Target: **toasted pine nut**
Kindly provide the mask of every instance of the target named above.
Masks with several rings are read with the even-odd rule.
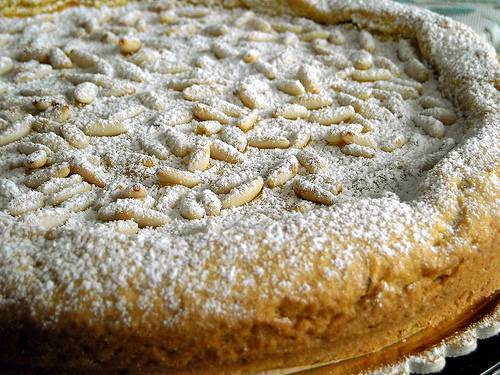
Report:
[[[125,54],[129,54],[137,52],[141,47],[142,43],[140,39],[136,37],[132,36],[124,36],[119,39],[118,44],[121,53]]]
[[[267,32],[256,31],[252,31],[248,33],[247,33],[245,37],[245,39],[251,42],[276,42],[280,39],[279,38],[276,34]]]
[[[178,18],[174,11],[170,10],[167,10],[160,13],[159,18],[160,23],[165,24],[171,24],[177,22]]]
[[[237,174],[230,174],[232,175],[227,175],[220,178],[214,181],[210,187],[212,191],[218,194],[227,194],[230,190],[244,182],[243,177]]]
[[[312,48],[316,54],[322,55],[326,55],[327,56],[333,53],[334,53],[334,51],[326,40],[322,39],[313,39],[311,43]]]
[[[373,63],[373,59],[371,54],[367,52],[362,50],[363,51],[357,51],[353,53],[351,57],[353,65],[356,69],[362,70],[366,70],[372,67]]]
[[[419,97],[419,93],[414,87],[399,84],[389,81],[378,81],[373,84],[373,87],[382,90],[386,91],[390,93],[394,93],[395,92],[400,94],[402,98],[407,99],[413,99]]]
[[[378,130],[378,126],[373,122],[356,113],[352,118],[351,121],[358,124],[362,125],[363,128],[362,132],[367,132],[374,131]]]
[[[400,70],[398,66],[393,62],[389,59],[383,56],[377,56],[375,57],[374,58],[374,63],[376,67],[387,69],[395,76],[398,77],[400,76]]]
[[[74,147],[81,149],[87,147],[89,143],[89,139],[85,133],[74,125],[72,124],[66,124],[60,128],[63,136],[66,141]]]
[[[28,142],[22,142],[18,144],[17,149],[20,153],[27,155],[37,151],[41,150],[45,151],[48,157],[52,156],[53,154],[52,150],[46,146],[38,143]]]
[[[106,177],[104,172],[101,168],[85,159],[79,158],[75,156],[72,160],[70,164],[71,172],[80,175],[84,181],[95,185],[102,188],[106,185]]]
[[[345,106],[347,107],[331,108],[327,108],[320,110],[312,112],[309,118],[309,121],[318,123],[322,125],[328,125],[337,124],[344,121],[348,120],[355,115],[355,109],[351,106]]]
[[[131,56],[128,57],[129,61],[130,61],[135,64],[140,66],[143,67],[148,63],[149,63],[160,60],[160,53],[157,51],[153,49],[147,48],[142,48],[141,50]]]
[[[192,172],[184,171],[171,167],[166,166],[158,170],[157,174],[160,184],[167,185],[183,185],[190,188],[195,186],[199,184],[200,182],[199,178]]]
[[[303,150],[297,154],[296,157],[301,165],[310,173],[316,173],[320,171],[324,166],[324,162],[319,156],[312,152],[307,150]]]
[[[91,136],[114,136],[128,132],[128,126],[122,122],[112,121],[100,119],[101,120],[92,121],[86,124],[83,130],[86,135]]]
[[[29,46],[20,51],[16,57],[16,61],[27,62],[31,60],[35,60],[43,64],[48,62],[48,54],[49,52],[47,48],[41,47]]]
[[[56,103],[56,99],[54,97],[50,96],[42,96],[44,97],[39,97],[35,98],[32,102],[34,107],[39,111],[45,111],[49,108]]]
[[[256,178],[242,184],[233,188],[222,200],[222,208],[228,208],[237,207],[247,203],[253,200],[259,194],[263,187],[264,182],[261,176]]]
[[[145,92],[140,94],[140,99],[143,105],[150,109],[158,111],[163,111],[165,108],[165,101],[164,101],[162,96],[157,94],[158,93],[150,92]]]
[[[50,50],[49,57],[50,66],[51,64],[54,69],[61,69],[70,68],[74,65],[73,64],[68,56],[59,48],[53,48]]]
[[[51,205],[58,205],[71,198],[84,192],[91,190],[91,185],[85,182],[82,182],[77,184],[69,186],[51,194],[47,198],[47,203]]]
[[[210,142],[200,142],[192,149],[188,158],[187,165],[187,169],[192,172],[197,171],[201,171],[205,170],[209,167],[210,155]]]
[[[68,177],[54,177],[47,181],[38,187],[38,190],[46,194],[52,194],[63,189],[80,183],[83,181],[80,175],[75,174]]]
[[[112,122],[118,122],[133,118],[144,112],[145,108],[141,105],[132,105],[124,109],[118,111],[112,114],[108,117],[108,120]]]
[[[243,156],[236,148],[229,144],[220,140],[215,139],[211,141],[210,150],[210,155],[212,159],[224,161],[230,163],[238,163],[243,161]]]
[[[334,82],[331,86],[334,90],[348,94],[363,100],[369,99],[372,95],[372,89],[369,87],[351,82],[337,80],[339,81]]]
[[[59,207],[57,208],[43,208],[26,216],[24,220],[27,224],[30,224],[35,226],[42,230],[49,230],[59,226],[65,223],[68,219],[70,215],[70,211],[64,208]]]
[[[31,191],[26,194],[21,193],[18,188],[18,191],[14,194],[12,199],[8,202],[6,211],[13,216],[19,216],[25,214],[29,212],[35,211],[43,207],[45,203],[44,194],[35,191]]]
[[[295,156],[291,156],[284,161],[275,168],[269,175],[266,181],[267,186],[271,188],[283,185],[297,174],[299,166],[299,162]]]
[[[267,101],[265,97],[261,93],[252,91],[246,88],[243,88],[238,91],[238,96],[241,102],[247,107],[251,109],[263,109],[267,107]]]
[[[245,133],[237,127],[229,126],[223,129],[220,134],[220,139],[225,142],[236,148],[237,150],[241,152],[245,151],[247,144],[247,139]]]
[[[320,73],[317,68],[312,67],[308,65],[303,65],[298,69],[297,77],[303,85],[307,92],[314,93],[318,93],[320,90],[320,83],[319,79],[320,77]]]
[[[119,61],[118,66],[117,72],[119,77],[130,80],[138,82],[144,82],[146,79],[146,75],[142,69],[136,65],[127,61],[117,60]]]
[[[52,72],[52,68],[50,65],[42,64],[35,65],[26,70],[20,71],[15,75],[13,79],[15,83],[23,83],[41,79],[47,76]]]
[[[362,125],[356,124],[346,124],[337,126],[330,130],[325,140],[330,144],[340,146],[347,144],[352,143],[353,138],[361,133],[363,129]]]
[[[133,94],[137,91],[136,90],[134,86],[126,82],[113,82],[112,84],[101,91],[101,96],[108,97],[119,97]]]
[[[70,147],[68,143],[64,139],[58,135],[52,132],[42,133],[33,134],[31,138],[32,141],[48,147],[51,151],[56,152],[69,149]]]
[[[89,82],[85,82],[78,85],[76,87],[73,94],[75,100],[80,103],[84,104],[88,104],[92,103],[97,96],[98,90],[97,86],[93,83]]]
[[[113,77],[114,75],[114,69],[112,65],[107,61],[104,59],[100,58],[96,63],[95,70],[96,72],[105,76]]]
[[[184,197],[182,197],[179,205],[179,209],[181,216],[187,219],[191,220],[200,219],[204,217],[206,213],[203,205],[199,203],[196,199],[195,193],[191,191],[187,193]]]
[[[211,25],[206,27],[204,30],[207,33],[212,36],[221,36],[229,32],[229,27],[223,24],[214,24],[216,25]]]
[[[406,62],[405,67],[405,72],[412,78],[419,82],[423,82],[427,81],[430,77],[430,72],[428,68],[421,62],[415,58],[411,58],[410,60]]]
[[[335,29],[331,31],[329,36],[328,37],[328,41],[337,45],[340,45],[345,43],[345,37],[341,31],[337,29]]]
[[[31,125],[34,120],[32,116],[28,115],[23,119],[12,123],[5,128],[0,131],[0,146],[6,145],[20,139],[30,133],[31,129]]]
[[[94,202],[97,196],[95,191],[90,190],[86,192],[76,195],[68,199],[61,204],[60,206],[73,212],[78,212],[83,211],[89,208]]]
[[[132,220],[140,227],[156,227],[164,225],[169,221],[168,217],[161,212],[151,209],[142,207],[136,203],[136,204],[130,202],[126,199],[121,199],[106,206],[102,207],[98,210],[97,216],[100,220],[105,221]]]
[[[356,70],[352,71],[350,75],[353,80],[361,82],[367,82],[387,80],[391,79],[393,76],[389,70],[381,68],[373,68],[375,69],[363,70]]]
[[[444,99],[436,97],[423,95],[419,98],[419,102],[422,107],[426,109],[428,108],[441,107],[445,108],[449,106],[450,104]]]
[[[431,116],[437,119],[443,123],[445,125],[451,125],[456,122],[457,118],[455,113],[451,110],[445,108],[437,107],[433,107],[435,108],[430,108],[426,109],[420,113],[422,115]]]
[[[351,62],[350,61],[344,54],[337,52],[333,53],[329,55],[324,57],[323,59],[325,63],[338,69],[343,69],[347,68],[351,66]]]
[[[200,196],[200,200],[204,208],[207,215],[211,216],[215,216],[219,214],[222,207],[222,203],[218,196],[213,192],[212,191],[207,189],[202,192]]]
[[[258,50],[252,49],[250,50],[248,50],[243,56],[244,63],[245,62],[249,64],[253,63],[257,60],[260,55],[260,53]]]
[[[306,127],[302,127],[294,133],[292,138],[291,139],[291,147],[298,148],[302,148],[306,146],[309,142],[311,138],[311,131],[310,129]]]
[[[209,136],[213,135],[221,131],[222,129],[222,125],[217,121],[202,121],[204,122],[199,122],[196,124],[195,133],[197,134]]]
[[[106,224],[102,224],[104,225],[108,228],[110,228],[106,230],[109,230],[127,235],[131,236],[135,234],[139,231],[139,227],[135,221],[131,220],[117,220],[115,221],[107,222]]]
[[[29,169],[34,169],[43,167],[47,163],[48,159],[47,153],[43,150],[38,150],[28,155],[25,161],[24,166]]]
[[[72,49],[67,52],[67,53],[72,62],[75,63],[78,67],[85,68],[94,68],[96,65],[99,59],[96,55],[77,49]]]
[[[31,188],[37,188],[45,182],[49,180],[54,177],[66,177],[70,172],[70,167],[68,163],[61,163],[59,164],[55,164],[47,168],[41,169],[34,172],[27,176],[25,180],[25,185]]]
[[[272,32],[274,31],[271,25],[266,21],[262,19],[258,18],[254,18],[250,23],[252,28],[258,31],[267,32]]]
[[[214,108],[201,103],[197,103],[193,108],[193,114],[195,118],[202,121],[206,121],[211,120],[218,121],[222,124],[229,124],[230,120],[227,115],[220,111]]]
[[[142,199],[147,196],[147,189],[142,184],[138,183],[129,186],[122,190],[120,190],[117,196],[119,198]]]
[[[294,181],[293,188],[296,195],[301,198],[306,200],[325,205],[332,205],[335,200],[335,195],[331,192],[317,184],[302,178],[299,178]]]
[[[0,56],[0,76],[5,74],[11,71],[12,70],[14,65],[12,59],[6,56]]]
[[[404,62],[416,57],[416,53],[414,48],[413,47],[407,39],[401,39],[399,42],[397,50],[397,54],[399,59]]]
[[[248,145],[262,149],[279,148],[287,148],[291,145],[287,138],[279,136],[267,136],[253,136],[248,138]]]
[[[368,31],[364,30],[362,30],[359,35],[358,42],[360,47],[365,50],[369,52],[373,52],[375,49],[375,42],[373,37]]]
[[[235,50],[228,44],[224,42],[216,42],[211,45],[211,50],[214,55],[219,59],[223,59],[232,56],[236,54]]]
[[[254,63],[256,70],[262,74],[267,78],[271,80],[275,79],[278,73],[276,68],[270,64],[264,61],[259,61]]]
[[[165,133],[165,140],[171,152],[175,155],[179,157],[183,157],[187,155],[190,151],[191,144],[189,142],[186,136],[182,133],[173,129],[168,129]]]
[[[407,142],[408,141],[406,137],[402,135],[399,135],[394,138],[388,142],[382,143],[380,147],[382,151],[388,152],[392,152],[399,148],[403,147]]]
[[[320,30],[314,30],[307,32],[304,33],[300,35],[300,39],[303,41],[311,41],[319,39],[326,39],[330,36],[330,32],[326,30],[318,29]]]
[[[341,148],[341,152],[347,155],[359,157],[372,158],[376,156],[376,155],[373,149],[368,147],[357,145],[359,144],[349,144],[347,145],[346,145]]]
[[[329,96],[317,94],[306,94],[304,95],[298,96],[293,99],[293,103],[301,105],[305,107],[310,110],[317,109],[331,105],[333,103],[333,99]]]
[[[141,139],[140,142],[141,147],[148,153],[155,156],[156,157],[161,160],[163,160],[167,159],[170,154],[170,153],[163,145],[156,141],[147,139]]]
[[[277,88],[282,91],[290,95],[297,96],[299,96],[305,94],[305,89],[301,82],[298,80],[282,80],[277,83]]]
[[[206,104],[213,107],[227,115],[231,117],[238,118],[243,115],[247,111],[245,109],[237,105],[227,101],[217,98],[213,98],[213,91],[212,94],[207,98],[203,100]]]
[[[276,109],[273,114],[276,117],[281,117],[293,120],[301,118],[306,118],[309,116],[309,112],[307,108],[301,105],[297,104],[286,104]]]
[[[414,123],[421,128],[429,135],[436,138],[442,138],[445,133],[445,128],[442,122],[435,118],[430,116],[418,115],[413,118]]]
[[[258,110],[254,110],[240,118],[236,124],[240,129],[246,132],[253,128],[255,124],[259,118],[259,112]]]
[[[272,24],[272,28],[278,32],[283,33],[289,32],[290,33],[299,34],[303,32],[303,26],[294,24],[287,22],[276,22]]]

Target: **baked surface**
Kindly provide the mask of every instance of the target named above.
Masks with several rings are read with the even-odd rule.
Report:
[[[494,51],[466,27],[429,12],[388,2],[268,2],[200,6],[136,4],[114,9],[67,9],[63,13],[24,20],[3,20],[0,40],[12,65],[0,80],[1,113],[0,319],[3,338],[1,360],[13,363],[29,362],[46,367],[162,369],[219,373],[223,370],[247,372],[349,358],[374,351],[466,312],[499,289],[498,196],[499,67]],[[120,54],[119,38],[132,32],[142,41],[138,52]],[[54,46],[70,59],[71,67],[62,67],[64,59],[49,58]],[[256,111],[260,118],[247,128],[242,120]],[[173,187],[170,166],[183,173]],[[134,38],[125,38],[120,45],[133,48]],[[229,144],[220,151],[210,144]],[[211,158],[206,166],[206,141]]]

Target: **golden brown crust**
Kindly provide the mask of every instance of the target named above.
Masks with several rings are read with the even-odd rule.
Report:
[[[376,266],[384,270],[377,279],[377,271],[372,270],[372,280],[365,293],[354,305],[342,305],[342,300],[331,310],[319,301],[304,306],[290,300],[284,301],[279,312],[281,316],[294,319],[295,325],[293,330],[270,324],[249,323],[226,330],[222,327],[207,333],[198,331],[200,327],[193,325],[184,331],[183,342],[188,337],[201,337],[203,341],[194,344],[186,343],[176,353],[167,342],[177,345],[181,344],[181,337],[176,344],[169,332],[161,332],[157,335],[142,337],[128,334],[108,335],[97,327],[89,330],[84,314],[75,313],[68,322],[62,321],[52,330],[43,330],[36,321],[28,324],[24,321],[21,331],[12,324],[8,329],[2,328],[2,336],[8,338],[0,346],[3,359],[11,363],[26,364],[25,359],[28,352],[30,360],[44,367],[52,367],[54,363],[64,363],[63,367],[111,369],[123,368],[148,369],[157,367],[180,374],[193,372],[212,373],[234,372],[249,373],[271,368],[284,368],[335,360],[339,361],[373,352],[432,327],[437,327],[467,313],[487,298],[499,294],[500,276],[496,271],[500,265],[499,253],[499,222],[486,212],[479,217],[467,217],[465,210],[457,219],[454,233],[466,240],[461,248],[454,248],[455,254],[469,254],[454,257],[444,266],[435,267],[428,265],[422,267],[420,275],[409,275],[409,280],[394,280],[388,264],[381,263]],[[493,198],[482,189],[479,182],[472,191],[475,199],[489,201]],[[393,285],[395,293],[385,293],[382,301],[377,298],[377,292],[386,283]],[[299,352],[294,350],[299,342],[303,347]],[[445,247],[447,239],[443,239],[439,245]],[[247,347],[246,353],[242,356],[241,347]],[[401,288],[395,286],[402,282],[406,284]],[[472,247],[476,248],[473,254],[468,250]],[[312,334],[316,329],[320,334]],[[185,370],[178,369],[187,365]]]
[[[354,260],[341,280],[328,291],[318,287],[305,299],[291,297],[265,301],[246,290],[242,297],[255,312],[252,316],[233,321],[222,318],[207,319],[197,308],[197,302],[185,298],[186,310],[192,309],[190,316],[175,328],[153,326],[142,329],[139,309],[130,312],[136,327],[113,326],[116,310],[100,321],[91,322],[91,306],[64,315],[54,324],[42,325],[54,311],[40,311],[39,315],[29,316],[29,301],[5,306],[0,313],[3,334],[9,339],[0,344],[1,358],[12,363],[24,363],[26,357],[45,368],[60,362],[64,367],[87,368],[160,368],[180,373],[254,372],[263,369],[289,367],[306,363],[336,359],[340,360],[376,351],[390,344],[466,312],[500,289],[500,276],[496,271],[500,265],[498,213],[494,209],[499,193],[494,183],[498,170],[481,148],[454,156],[467,161],[463,164],[445,161],[438,165],[429,177],[430,185],[422,200],[434,208],[429,212],[442,227],[449,226],[447,232],[436,226],[433,234],[434,243],[413,242],[414,257],[402,256],[400,261],[365,253]],[[498,114],[493,106],[497,93],[490,87],[491,61],[478,55],[477,65],[485,67],[464,78],[459,66],[443,64],[435,52],[447,38],[427,35],[428,29],[423,28],[419,42],[423,52],[438,68],[446,85],[452,87],[453,100],[476,121],[487,127],[498,125]],[[367,10],[361,5],[342,11],[320,11],[314,3],[293,1],[289,3],[297,14],[307,15],[317,20],[336,22],[350,19],[379,28],[392,22],[399,14],[390,14],[389,9],[373,7]],[[400,15],[406,21],[387,31],[414,36],[416,24],[409,13]],[[129,300],[137,299],[138,291],[132,289],[118,291]],[[64,295],[53,296],[53,307],[65,302]],[[394,236],[394,243],[405,238],[405,232]],[[350,241],[332,234],[332,241]],[[467,168],[467,162],[475,168],[472,174]],[[382,289],[384,296],[382,301],[377,297]],[[294,324],[279,324],[283,319]],[[299,245],[307,250],[307,242]],[[357,247],[368,246],[359,241]],[[479,91],[481,100],[474,97]],[[413,228],[405,228],[409,234]]]

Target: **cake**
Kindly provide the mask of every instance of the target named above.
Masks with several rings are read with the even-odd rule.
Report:
[[[116,7],[71,7],[63,1],[52,4],[60,12],[20,18],[1,18],[0,29],[0,362],[16,368],[91,371],[128,371],[146,373],[250,373],[337,362],[337,373],[365,370],[404,355],[404,350],[350,367],[341,365],[414,340],[416,349],[439,339],[446,328],[475,316],[485,306],[497,306],[500,286],[499,203],[500,86],[499,65],[495,51],[464,25],[425,10],[387,1],[233,0],[180,2],[138,2]],[[5,15],[16,16],[16,7],[8,7]]]

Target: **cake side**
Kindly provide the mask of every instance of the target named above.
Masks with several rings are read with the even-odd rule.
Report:
[[[473,308],[498,290],[499,279],[494,271],[498,266],[498,223],[488,213],[474,218],[463,216],[456,221],[456,238],[439,240],[439,246],[447,246],[458,238],[465,239],[460,246],[452,249],[458,254],[444,266],[441,259],[428,259],[429,264],[421,266],[420,272],[412,275],[392,275],[389,263],[366,264],[372,269],[370,284],[358,300],[352,303],[337,303],[327,307],[324,295],[308,301],[286,299],[276,306],[263,305],[262,318],[239,322],[231,327],[226,322],[204,321],[202,329],[196,317],[178,330],[159,330],[140,337],[133,328],[129,332],[117,331],[107,325],[88,326],[89,314],[77,312],[47,329],[43,328],[36,318],[23,317],[21,322],[11,321],[12,316],[19,313],[19,305],[3,311],[9,324],[2,328],[5,339],[2,349],[7,363],[52,368],[107,369],[126,368],[155,371],[169,370],[176,373],[192,372],[215,373],[240,371],[248,373],[270,368],[288,367],[332,360],[339,361],[374,352],[430,327],[449,321]],[[481,193],[486,202],[491,202],[491,190]],[[470,248],[475,248],[475,253],[471,255]],[[257,305],[260,301],[248,301]],[[381,270],[375,273],[375,266]]]
[[[288,366],[301,363],[293,349],[300,346],[303,353],[313,353],[328,342],[336,343],[328,351],[313,355],[316,361],[360,354],[355,348],[363,347],[369,352],[421,330],[430,321],[436,325],[456,312],[452,306],[465,310],[497,290],[500,283],[493,270],[499,266],[498,246],[498,212],[495,207],[498,196],[497,165],[495,143],[498,138],[498,94],[492,83],[498,66],[490,49],[484,45],[476,54],[476,36],[450,21],[387,3],[376,5],[364,3],[325,10],[316,3],[292,3],[293,8],[299,12],[323,21],[333,20],[329,15],[333,12],[336,22],[350,19],[361,24],[380,27],[380,14],[403,21],[391,31],[384,25],[384,32],[403,32],[409,35],[424,30],[417,37],[424,53],[437,68],[444,91],[466,113],[471,124],[467,140],[446,156],[429,174],[414,202],[402,202],[393,196],[338,205],[334,214],[324,209],[304,217],[314,223],[309,229],[300,221],[279,224],[264,220],[249,231],[248,225],[231,230],[222,236],[195,237],[183,247],[209,248],[214,254],[203,267],[210,276],[202,282],[215,286],[210,280],[226,267],[216,255],[231,253],[231,248],[257,248],[258,258],[272,263],[277,247],[285,254],[295,255],[294,247],[312,255],[308,264],[318,271],[329,259],[316,249],[334,247],[339,274],[325,276],[318,272],[298,272],[291,281],[287,273],[294,261],[285,262],[287,267],[270,267],[260,279],[257,287],[234,285],[224,295],[204,297],[203,289],[181,291],[181,304],[174,309],[163,302],[161,292],[170,287],[166,279],[155,284],[158,294],[151,297],[146,313],[140,306],[140,293],[151,286],[134,282],[132,275],[112,293],[100,296],[76,286],[78,292],[64,291],[39,296],[39,301],[30,299],[31,295],[45,289],[35,281],[25,290],[20,290],[15,277],[6,278],[3,291],[2,320],[12,326],[17,323],[13,310],[23,322],[33,320],[26,330],[32,337],[34,351],[49,335],[53,340],[52,349],[67,344],[71,358],[89,358],[89,366],[117,367],[166,365],[175,368],[204,366],[213,363],[238,363],[242,359],[253,362],[248,369]],[[76,251],[84,239],[90,242],[80,250],[80,257],[92,247],[112,252],[138,246],[136,241],[111,234],[102,241],[82,233],[72,238],[62,238],[69,250]],[[29,248],[51,246],[50,233],[24,228],[2,218],[5,237],[5,249],[12,249],[12,242],[17,238]],[[155,254],[158,250],[158,237],[140,239],[144,250]],[[54,364],[63,353],[41,353],[40,361]],[[56,311],[68,299],[77,299],[77,310]],[[244,272],[252,273],[252,265],[239,258],[234,264]],[[389,317],[402,320],[401,327],[387,326],[380,322]],[[200,305],[217,301],[228,306],[207,311]],[[96,317],[94,303],[109,306]],[[290,282],[286,287],[279,286],[273,275]],[[431,301],[441,301],[442,310],[431,309]],[[129,345],[110,345],[109,336]],[[463,50],[447,55],[456,46],[457,38]],[[163,344],[150,349],[149,343],[158,339]],[[286,233],[286,239],[272,240],[277,233]],[[125,301],[126,314],[116,306]],[[357,234],[358,229],[366,230],[373,235]],[[374,332],[372,341],[366,339],[366,332]],[[6,260],[2,265],[8,273],[10,265]],[[453,38],[455,27],[462,30]],[[149,360],[141,363],[136,360],[141,357]],[[464,290],[459,285],[471,286]],[[307,291],[300,287],[308,284]]]

